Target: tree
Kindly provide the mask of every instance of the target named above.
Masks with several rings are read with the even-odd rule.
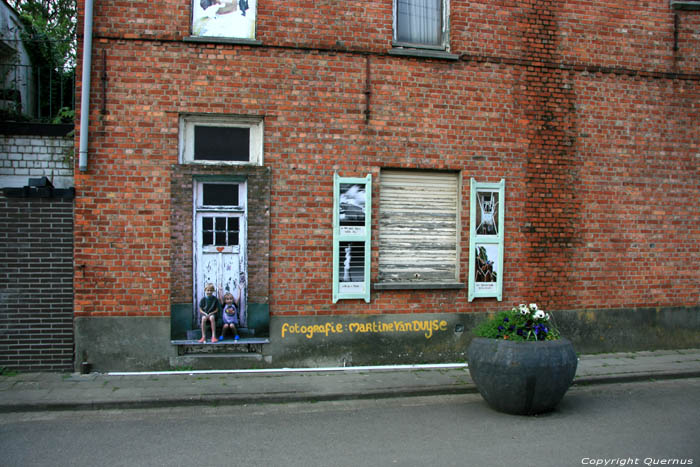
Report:
[[[40,83],[37,88],[40,95],[39,117],[72,121],[73,97],[77,40],[76,35],[77,13],[77,0],[8,0],[20,15],[25,29],[22,35],[23,42],[33,63],[36,83]]]
[[[74,68],[76,57],[76,40],[77,6],[76,0],[9,0],[13,7],[18,11],[26,29],[26,39],[35,42],[41,54],[41,58],[46,60],[55,65],[62,65],[68,68]]]

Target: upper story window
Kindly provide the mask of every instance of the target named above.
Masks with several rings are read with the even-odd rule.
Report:
[[[256,16],[257,0],[192,0],[192,35],[196,37],[209,37],[251,40],[255,39]]]
[[[218,116],[189,115],[181,117],[180,126],[180,163],[247,165],[263,165],[263,124],[261,119],[257,118]]]
[[[448,50],[448,37],[449,0],[394,0],[394,45],[401,47],[426,48],[442,50]]]

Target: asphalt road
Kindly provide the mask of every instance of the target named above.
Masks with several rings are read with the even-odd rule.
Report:
[[[145,410],[17,413],[0,416],[0,466],[256,466],[473,466],[690,465],[700,465],[700,378],[571,388],[555,412],[534,417],[514,416],[493,412],[478,395],[445,396],[330,402]]]

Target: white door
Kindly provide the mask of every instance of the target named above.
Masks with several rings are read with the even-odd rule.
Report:
[[[195,288],[194,324],[198,324],[197,311],[197,305],[204,295],[205,284],[212,283],[216,288],[217,297],[222,300],[225,293],[230,292],[238,299],[240,283],[241,289],[240,305],[242,322],[245,323],[246,269],[246,237],[245,213],[239,210],[233,211],[228,206],[200,206],[196,212],[195,227]]]

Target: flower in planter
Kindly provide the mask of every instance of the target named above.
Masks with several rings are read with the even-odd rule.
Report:
[[[543,310],[540,310],[536,304],[532,303],[528,305],[521,304],[509,310],[499,312],[493,317],[479,324],[475,330],[476,336],[481,337],[520,341],[534,341],[555,340],[561,337],[551,319],[551,315]]]

